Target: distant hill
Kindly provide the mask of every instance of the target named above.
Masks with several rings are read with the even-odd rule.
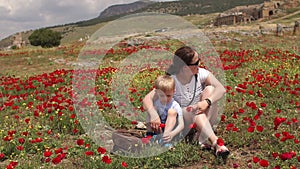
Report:
[[[101,11],[100,15],[97,17],[101,19],[104,18],[111,17],[113,16],[126,14],[134,12],[140,9],[142,9],[146,7],[151,4],[155,3],[155,2],[147,0],[143,0],[145,1],[139,1],[127,4],[125,4],[113,5],[107,8],[102,12]]]
[[[263,3],[264,0],[206,0],[182,0],[166,2],[155,2],[147,0],[143,0],[132,3],[116,5],[111,6],[99,13],[98,17],[83,21],[72,23],[67,23],[63,25],[59,25],[53,26],[48,28],[58,31],[60,31],[63,35],[62,43],[67,43],[68,41],[77,40],[83,37],[87,34],[91,34],[95,31],[99,29],[102,25],[109,21],[111,21],[127,15],[136,13],[145,12],[149,12],[164,13],[181,16],[197,15],[198,14],[202,15],[207,14],[216,13],[220,13],[235,7],[238,6],[257,4]],[[6,47],[12,44],[13,35],[7,38],[0,41],[0,48]],[[28,37],[34,30],[30,31],[23,32],[23,39],[27,40]]]

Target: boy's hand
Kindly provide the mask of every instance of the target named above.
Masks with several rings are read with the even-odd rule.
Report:
[[[150,126],[153,130],[153,131],[157,133],[161,133],[162,131],[161,127],[160,126],[161,122],[160,118],[158,118],[150,122]]]
[[[166,131],[163,135],[163,139],[164,143],[170,142],[173,138],[174,136],[172,132],[166,133]]]

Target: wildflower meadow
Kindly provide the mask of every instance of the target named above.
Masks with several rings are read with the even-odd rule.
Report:
[[[18,168],[101,168],[187,168],[191,166],[201,168],[253,168],[296,169],[300,167],[300,124],[299,120],[300,102],[299,68],[300,62],[299,50],[287,50],[280,48],[266,47],[246,48],[218,49],[218,52],[226,79],[226,86],[227,91],[224,110],[218,125],[217,131],[231,151],[231,153],[226,161],[215,156],[213,151],[202,150],[196,145],[181,141],[173,149],[158,155],[144,158],[135,158],[125,157],[109,152],[106,147],[95,143],[86,132],[82,125],[83,116],[76,113],[76,107],[73,98],[77,96],[73,89],[73,79],[77,71],[64,65],[57,65],[53,71],[54,64],[48,60],[43,62],[45,68],[40,71],[26,75],[17,75],[25,72],[15,66],[15,73],[0,73],[0,88],[0,167],[9,169]],[[146,43],[133,46],[123,43],[116,46],[105,53],[106,58],[98,69],[86,70],[86,73],[95,73],[95,86],[91,92],[96,96],[96,102],[82,99],[76,105],[87,106],[95,106],[112,128],[133,129],[141,119],[127,119],[118,111],[118,107],[127,105],[116,105],[112,99],[112,79],[119,69],[116,63],[132,53],[155,46],[155,47],[173,52],[179,44],[172,41],[165,42]],[[45,59],[38,56],[75,58],[84,44],[77,42],[70,45],[63,45],[54,49],[26,49],[11,51],[0,51],[0,56],[3,61],[15,58],[22,58],[22,63],[28,67],[32,67],[40,63],[35,59]],[[132,112],[141,116],[146,115],[141,102],[143,98],[153,87],[153,80],[164,72],[156,68],[149,67],[137,73],[127,88],[129,94],[128,96],[133,108]],[[86,79],[76,79],[81,82]],[[94,51],[95,53],[104,51]],[[94,116],[92,111],[90,116]]]

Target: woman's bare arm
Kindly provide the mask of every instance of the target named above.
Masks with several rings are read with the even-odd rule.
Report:
[[[218,79],[216,79],[214,75],[211,72],[205,81],[206,85],[210,85],[214,87],[214,90],[210,97],[207,99],[210,99],[212,103],[216,102],[217,101],[223,97],[226,92],[226,89],[225,88]]]

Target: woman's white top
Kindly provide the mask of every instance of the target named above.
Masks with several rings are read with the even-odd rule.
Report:
[[[189,105],[195,104],[200,101],[200,98],[201,94],[205,87],[205,82],[210,72],[208,70],[201,68],[198,69],[198,70],[196,86],[196,91],[195,88],[195,76],[193,76],[190,82],[184,85],[177,79],[176,75],[171,75],[175,80],[176,92],[175,90],[174,98],[180,105],[182,107],[187,107],[191,101],[192,99],[193,99],[193,100],[192,103]],[[195,95],[194,100],[193,98],[194,93],[195,90]]]

